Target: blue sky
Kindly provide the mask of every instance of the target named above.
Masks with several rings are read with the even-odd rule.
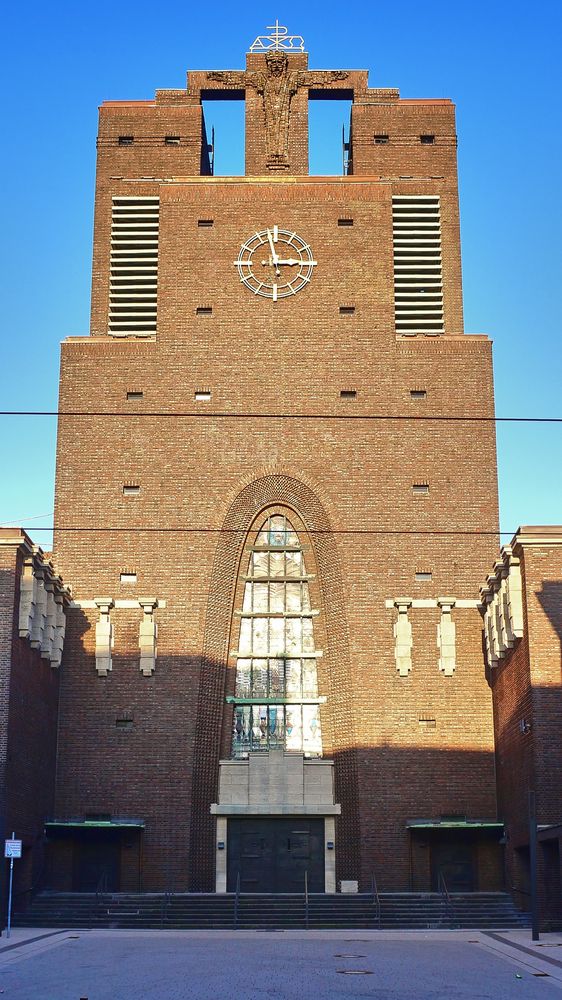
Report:
[[[184,5],[164,0],[159,5],[123,0],[119,5],[101,3],[10,6],[3,22],[8,42],[3,57],[2,256],[2,364],[0,374],[0,409],[56,409],[60,339],[88,332],[97,106],[104,99],[151,99],[156,88],[184,86],[186,69],[243,68],[246,48],[276,18],[304,37],[312,68],[368,68],[371,86],[397,86],[404,97],[452,97],[457,107],[466,332],[488,334],[494,341],[497,416],[561,416],[560,244],[562,135],[559,54],[562,7],[557,3],[431,3],[372,4],[266,3]],[[497,427],[502,530],[511,531],[519,525],[562,522],[562,424],[504,424]],[[45,548],[50,537],[33,529],[51,523],[53,506],[55,418],[0,418],[0,524],[24,523]],[[335,101],[311,106],[311,173],[340,173],[340,140],[344,111]],[[242,172],[241,106],[229,104],[227,113],[215,104],[207,122],[217,128],[217,173]]]

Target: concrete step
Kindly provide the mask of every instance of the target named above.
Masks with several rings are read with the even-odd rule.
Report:
[[[233,894],[111,894],[43,893],[35,897],[28,911],[14,915],[14,926],[139,928],[228,928],[234,926],[235,902]],[[309,898],[308,927],[358,928],[379,927],[391,929],[452,927],[481,928],[504,928],[528,926],[528,915],[519,913],[508,895],[499,893],[452,894],[450,908],[438,893],[386,893],[380,895],[380,916],[370,894],[342,895],[313,894]],[[303,928],[306,920],[304,897],[298,894],[247,894],[238,899],[237,926],[258,929]]]

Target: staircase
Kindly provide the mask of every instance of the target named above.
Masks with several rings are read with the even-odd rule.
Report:
[[[303,894],[263,895],[240,895],[237,904],[234,894],[103,894],[43,892],[37,895],[27,911],[14,914],[13,925],[30,927],[170,929],[253,929],[262,930],[303,929],[364,929],[513,928],[530,926],[528,915],[517,911],[510,896],[505,893],[450,894],[450,904],[439,893],[380,893],[380,919],[372,894],[337,895],[313,894],[309,895],[308,918]]]
[[[516,910],[512,897],[508,893],[492,892],[477,892],[473,893],[450,893],[448,901],[439,893],[388,893],[380,894],[380,924],[383,929],[406,929],[459,928],[490,929],[526,927],[531,925],[529,915]]]

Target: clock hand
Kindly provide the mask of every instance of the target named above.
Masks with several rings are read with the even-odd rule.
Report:
[[[268,228],[266,231],[271,250],[271,260],[273,265],[276,269],[276,275],[280,275],[277,266],[279,258],[275,250],[272,233]]]
[[[317,262],[313,260],[301,259],[293,259],[295,258],[283,259],[277,258],[277,265],[287,265],[291,266],[300,264],[304,266],[316,266]]]
[[[275,266],[275,276],[278,277],[282,274],[281,273],[278,267],[279,259],[280,258],[276,258],[274,262],[270,256],[269,259],[261,261],[262,266]]]

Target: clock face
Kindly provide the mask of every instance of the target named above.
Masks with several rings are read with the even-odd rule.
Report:
[[[294,232],[281,229],[276,225],[268,229],[256,233],[245,242],[241,248],[235,265],[238,270],[241,281],[255,294],[270,298],[274,301],[295,294],[309,282],[317,263],[308,244]]]

